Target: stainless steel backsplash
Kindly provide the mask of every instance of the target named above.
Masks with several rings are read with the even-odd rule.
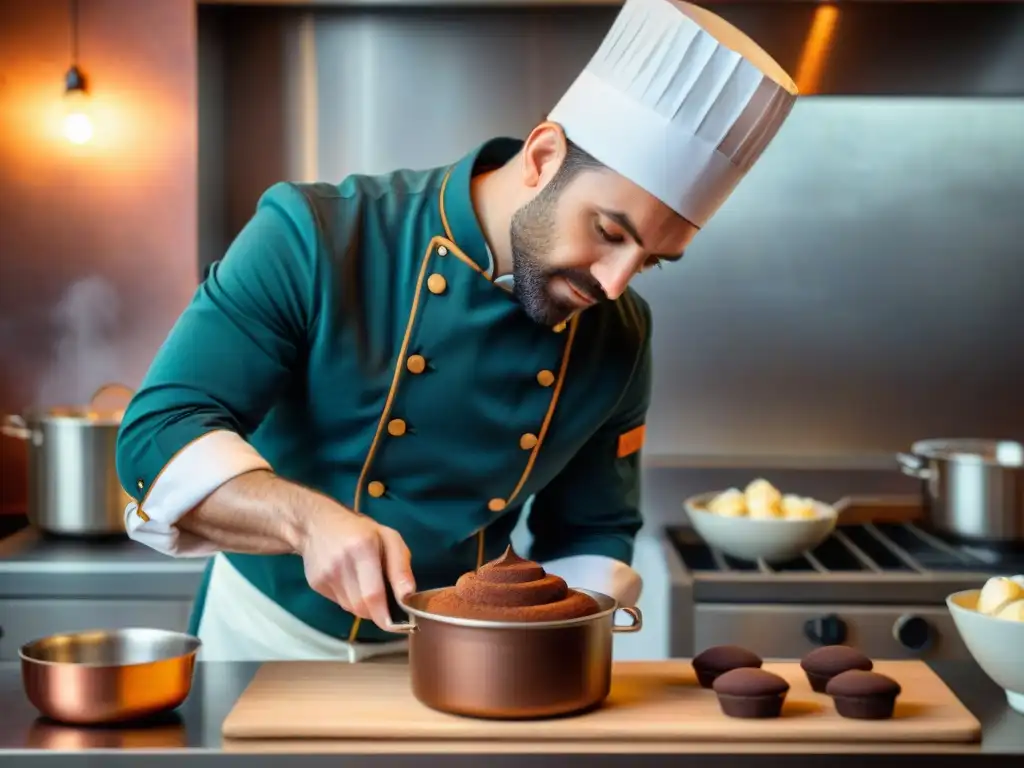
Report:
[[[813,94],[799,103],[785,129],[679,265],[644,276],[636,284],[655,312],[655,385],[647,452],[651,463],[699,462],[725,455],[772,463],[790,456],[831,456],[851,465],[867,464],[920,438],[951,435],[1020,436],[1024,431],[1024,321],[1024,9],[1018,4],[844,4],[813,79]],[[340,180],[345,174],[445,164],[492,135],[523,135],[547,111],[596,48],[616,9],[608,7],[487,9],[287,10],[232,8],[200,9],[201,260],[217,259],[266,186],[282,178]],[[729,4],[718,10],[755,35],[793,72],[806,67],[808,30],[814,25],[815,4]]]

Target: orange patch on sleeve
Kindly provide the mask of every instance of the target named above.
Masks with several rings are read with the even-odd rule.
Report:
[[[622,458],[630,455],[640,450],[644,443],[645,435],[646,425],[641,425],[620,435],[618,439],[617,454],[617,458]]]

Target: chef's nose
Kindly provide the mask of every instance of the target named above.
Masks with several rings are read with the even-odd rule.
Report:
[[[629,282],[637,272],[630,260],[620,258],[603,260],[595,263],[591,269],[591,274],[600,284],[606,296],[611,300],[617,299],[625,290]]]

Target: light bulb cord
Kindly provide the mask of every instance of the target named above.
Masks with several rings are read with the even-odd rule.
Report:
[[[77,67],[78,63],[78,0],[69,0],[70,34],[71,62],[72,67]]]
[[[79,53],[79,0],[69,0],[71,64],[65,75],[65,92],[83,92],[87,89],[86,78],[78,67]]]

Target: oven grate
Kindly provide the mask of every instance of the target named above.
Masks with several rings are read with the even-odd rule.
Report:
[[[667,532],[687,568],[693,572],[774,573],[828,573],[925,574],[931,572],[966,573],[1024,573],[1024,550],[1004,550],[960,543],[932,533],[912,523],[867,523],[838,527],[828,539],[812,551],[790,561],[770,564],[763,561],[753,563],[734,559],[710,547],[689,527],[668,527]]]

